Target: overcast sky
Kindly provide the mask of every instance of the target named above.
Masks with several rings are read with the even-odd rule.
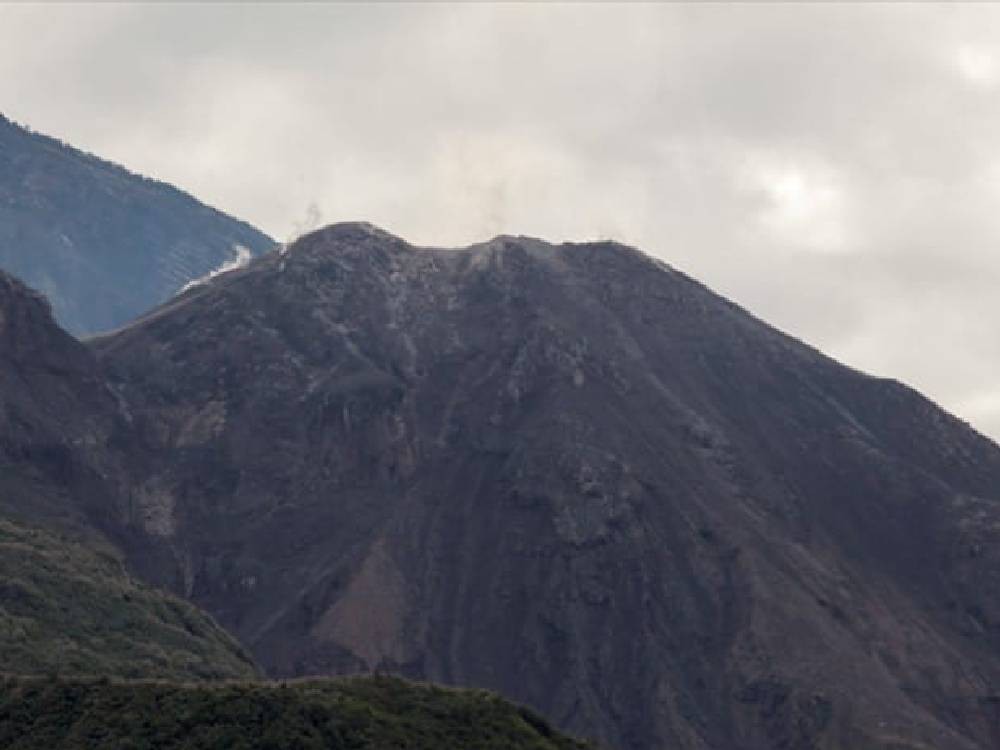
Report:
[[[1000,433],[1000,6],[819,4],[603,5],[409,3],[400,5],[0,5],[0,109],[11,118],[188,191],[284,240],[321,222],[369,219],[417,244],[462,245],[503,233],[538,235],[551,240],[615,238],[638,246],[705,282],[770,322],[857,368],[906,381],[996,438]]]

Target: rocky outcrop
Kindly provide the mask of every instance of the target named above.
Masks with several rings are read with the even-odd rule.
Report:
[[[610,243],[551,245],[529,238],[503,237],[462,250],[416,248],[367,224],[332,226],[184,294],[130,327],[90,343],[129,411],[134,500],[115,509],[113,524],[135,570],[184,594],[216,615],[275,676],[376,670],[494,689],[539,708],[563,727],[621,748],[990,748],[1000,742],[997,708],[1000,666],[1000,448],[901,384],[852,371],[764,324],[682,274],[630,248]]]

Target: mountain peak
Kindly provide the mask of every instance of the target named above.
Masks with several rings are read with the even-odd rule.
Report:
[[[152,511],[131,521],[141,534],[132,562],[161,583],[178,582],[249,645],[272,675],[387,669],[422,678],[492,687],[546,711],[566,726],[627,750],[654,747],[880,746],[886,737],[906,737],[900,746],[967,750],[990,746],[984,706],[1000,681],[1000,587],[980,584],[1000,577],[994,528],[1000,528],[1000,450],[910,390],[860,375],[771,328],[699,284],[633,248],[613,242],[555,244],[509,235],[458,250],[414,247],[365,223],[349,221],[304,236],[286,256],[271,255],[91,346],[147,434],[135,442],[149,448],[140,479]],[[961,716],[946,686],[969,680]]]
[[[0,269],[0,355],[8,357],[21,357],[27,350],[36,351],[45,358],[50,355],[51,342],[57,339],[61,341],[70,337],[61,331],[53,320],[51,307],[45,296],[4,271]]]
[[[16,277],[0,268],[0,304],[7,306],[21,300],[30,300],[30,304],[39,305],[49,310],[49,304],[43,295],[30,287]]]
[[[361,241],[380,240],[402,242],[400,238],[369,222],[361,221],[344,221],[330,224],[302,235],[291,243],[288,249],[293,250],[299,246],[307,246],[311,247],[323,244],[357,242]]]

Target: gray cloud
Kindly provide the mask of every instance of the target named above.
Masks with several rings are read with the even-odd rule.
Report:
[[[996,437],[1000,429],[1000,337],[996,336],[1000,256],[1000,8],[988,5],[819,4],[715,5],[404,4],[400,5],[0,5],[0,101],[7,115],[140,171],[160,176],[284,239],[310,217],[371,220],[422,244],[466,244],[500,232],[535,234],[553,239],[615,237],[640,246],[699,278],[769,321],[859,368],[907,381]]]

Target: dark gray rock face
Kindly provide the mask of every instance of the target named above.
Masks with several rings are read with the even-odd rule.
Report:
[[[982,749],[1000,747],[1000,448],[905,386],[852,371],[767,326],[687,277],[631,249],[610,243],[553,245],[510,236],[458,251],[417,248],[365,224],[332,226],[183,295],[125,330],[90,343],[132,414],[132,495],[114,509],[118,539],[141,574],[188,596],[221,620],[275,676],[382,670],[451,683],[487,686],[541,709],[563,727],[623,749],[905,748]]]
[[[64,526],[92,526],[92,519],[101,517],[111,498],[118,496],[127,484],[125,469],[115,443],[128,424],[123,405],[109,387],[92,353],[54,323],[47,301],[42,296],[0,270],[0,515],[25,520],[54,522]]]
[[[78,336],[114,329],[170,298],[185,284],[236,258],[238,245],[254,256],[274,247],[274,241],[248,225],[208,207],[171,186],[135,175],[117,166],[78,151],[48,137],[30,132],[0,116],[0,266],[48,296],[59,324]]]

